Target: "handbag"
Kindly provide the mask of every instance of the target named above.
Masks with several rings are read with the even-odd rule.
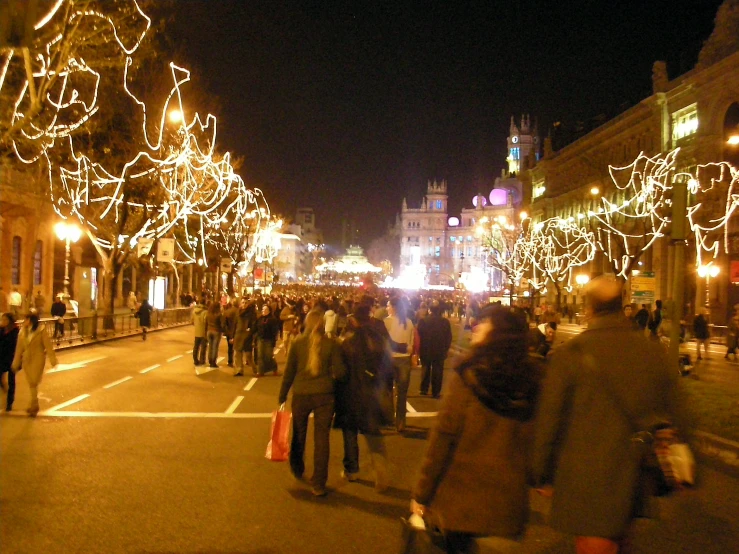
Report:
[[[444,554],[446,551],[444,538],[442,532],[436,528],[429,528],[424,524],[422,519],[420,524],[411,521],[413,516],[407,519],[401,517],[402,533],[402,540],[400,554]]]
[[[289,435],[292,416],[291,412],[285,410],[285,406],[283,403],[278,410],[272,413],[272,420],[270,432],[270,439],[267,446],[265,457],[271,461],[286,461],[289,456],[290,448]]]

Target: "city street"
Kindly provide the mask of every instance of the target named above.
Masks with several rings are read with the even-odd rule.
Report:
[[[363,465],[360,481],[351,484],[340,481],[342,446],[340,434],[333,434],[328,498],[314,499],[309,490],[292,480],[286,464],[269,462],[264,457],[272,411],[276,406],[280,378],[234,378],[222,359],[220,369],[196,374],[190,358],[191,327],[150,334],[148,341],[126,339],[60,353],[58,370],[47,374],[42,385],[42,411],[36,420],[25,417],[26,386],[21,376],[15,413],[1,418],[2,471],[0,479],[0,537],[3,552],[177,552],[208,553],[351,552],[384,553],[398,551],[401,519],[407,513],[408,497],[437,401],[417,396],[419,373],[412,374],[410,431],[403,437],[387,432],[392,477],[390,490],[382,495],[373,491],[371,469]],[[639,523],[637,537],[638,552],[726,553],[739,542],[739,481],[714,469],[704,469],[700,488],[663,503],[664,521]],[[572,551],[569,540],[544,526],[548,501],[533,494],[532,526],[522,544],[521,552],[552,553]],[[362,461],[367,459],[362,443]]]

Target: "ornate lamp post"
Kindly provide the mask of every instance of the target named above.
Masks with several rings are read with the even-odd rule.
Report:
[[[81,230],[74,225],[62,221],[55,225],[55,231],[58,238],[65,241],[65,263],[64,286],[64,295],[65,301],[70,298],[69,291],[70,282],[69,277],[70,247],[72,242],[77,242],[81,235]]]
[[[717,266],[715,266],[712,262],[706,265],[702,265],[698,268],[697,272],[700,277],[706,279],[706,297],[705,306],[710,308],[710,279],[717,277],[720,272],[720,268]]]

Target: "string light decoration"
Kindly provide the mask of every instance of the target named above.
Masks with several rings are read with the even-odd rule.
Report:
[[[479,231],[484,255],[488,265],[493,269],[502,273],[512,293],[514,287],[524,276],[530,265],[530,257],[526,255],[527,242],[522,225],[515,225],[511,223],[504,217],[497,217],[489,226],[486,218],[482,219]]]
[[[540,289],[550,282],[557,288],[558,295],[561,288],[571,292],[572,286],[573,269],[584,265],[593,260],[596,250],[595,238],[593,233],[578,225],[573,219],[551,218],[534,224],[529,237],[522,238],[520,248],[530,260],[532,273],[531,282],[535,289]]]
[[[110,66],[122,55],[130,56],[139,48],[151,26],[151,20],[142,10],[136,0],[100,3],[77,0],[57,0],[40,14],[34,26],[35,40],[29,56],[23,56],[16,50],[8,49],[0,60],[0,101],[10,109],[0,111],[0,145],[13,151],[20,160],[29,163],[36,161],[59,140],[69,136],[86,123],[98,110],[101,73],[94,65]]]

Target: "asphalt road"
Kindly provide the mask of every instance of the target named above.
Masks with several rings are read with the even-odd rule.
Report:
[[[197,375],[191,361],[191,327],[152,333],[145,343],[138,337],[60,352],[58,370],[46,375],[41,386],[41,414],[34,420],[24,416],[28,390],[21,374],[15,414],[0,417],[0,550],[4,553],[166,553],[323,553],[327,552],[390,553],[399,551],[400,519],[407,511],[409,495],[437,401],[417,395],[420,375],[414,371],[410,391],[411,427],[405,438],[389,432],[386,436],[391,466],[391,489],[383,495],[373,491],[371,472],[363,465],[359,482],[350,484],[340,481],[342,446],[340,433],[333,433],[328,498],[317,499],[291,478],[286,464],[269,462],[264,457],[272,411],[276,406],[280,378],[235,378],[226,366]],[[699,488],[663,502],[661,520],[638,523],[636,535],[638,553],[736,553],[739,542],[739,484],[733,476],[705,467]],[[547,500],[532,494],[532,524],[520,547],[523,554],[572,552],[571,540],[546,528]],[[362,441],[360,463],[368,459]]]

